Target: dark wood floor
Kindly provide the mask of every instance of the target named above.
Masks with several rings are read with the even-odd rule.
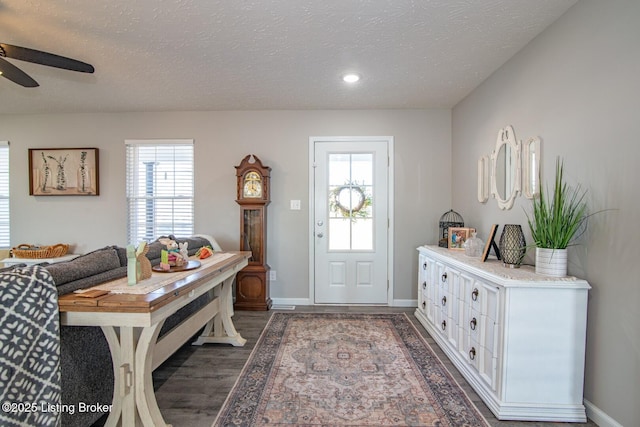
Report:
[[[237,311],[233,319],[237,330],[248,341],[244,347],[210,344],[201,347],[197,346],[185,345],[154,372],[153,377],[158,404],[166,422],[176,427],[210,427],[240,373],[268,319],[275,310],[265,312]],[[497,420],[440,350],[412,314],[415,309],[403,309],[375,307],[341,307],[314,306],[310,307],[296,307],[296,311],[345,312],[407,312],[452,374],[493,427],[549,427],[562,425],[557,423],[527,422],[502,422]],[[593,422],[585,424],[566,424],[571,427],[597,427]]]

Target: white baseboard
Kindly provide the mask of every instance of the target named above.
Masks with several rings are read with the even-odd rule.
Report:
[[[310,299],[306,298],[272,298],[273,305],[284,306],[309,306],[314,304]],[[417,300],[407,299],[408,300],[400,299],[394,299],[389,306],[394,307],[417,307]]]
[[[415,307],[419,306],[417,300],[413,300],[409,299],[408,300],[400,299],[394,299],[391,304],[392,307]]]
[[[308,298],[272,298],[273,305],[284,306],[304,306],[313,305]]]
[[[586,416],[600,427],[624,427],[620,424],[603,411],[588,400],[584,399],[584,403],[586,410]]]

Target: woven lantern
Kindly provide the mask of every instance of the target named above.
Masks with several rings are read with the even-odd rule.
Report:
[[[439,247],[448,247],[448,237],[449,227],[464,227],[464,220],[460,214],[451,209],[447,212],[442,215],[439,222]]]

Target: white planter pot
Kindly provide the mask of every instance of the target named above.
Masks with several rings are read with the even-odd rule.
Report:
[[[558,249],[536,248],[535,271],[538,274],[556,277],[563,277],[567,275],[567,249]]]

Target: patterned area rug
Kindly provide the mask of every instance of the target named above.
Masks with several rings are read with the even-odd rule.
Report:
[[[214,427],[248,426],[489,426],[484,419],[449,373],[405,314],[274,313],[268,323],[234,387],[214,423]]]

